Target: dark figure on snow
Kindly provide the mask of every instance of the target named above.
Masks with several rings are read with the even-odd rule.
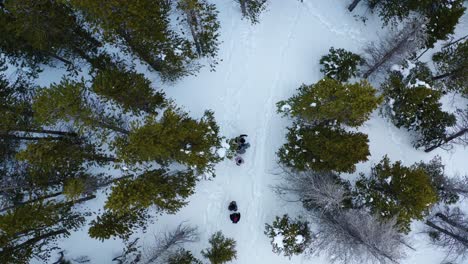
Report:
[[[246,142],[246,139],[244,139],[248,136],[245,134],[241,134],[241,135],[235,138],[235,143],[236,141],[237,147],[236,152],[239,154],[243,154],[247,151],[245,150],[250,147],[250,144]]]
[[[236,212],[238,208],[237,209],[237,205],[235,201],[233,201],[229,204],[228,209],[230,211],[232,211]]]
[[[242,157],[238,156],[236,156],[235,159],[236,165],[240,166],[241,165],[245,162],[244,161]]]
[[[230,214],[230,218],[233,223],[235,224],[239,222],[241,216],[240,213],[237,212],[235,213]]]

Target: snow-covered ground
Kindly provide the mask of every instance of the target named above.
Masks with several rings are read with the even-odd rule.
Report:
[[[314,83],[322,77],[318,62],[331,46],[347,49],[358,53],[368,41],[376,40],[384,32],[378,19],[368,14],[369,20],[364,24],[347,11],[346,6],[351,1],[335,0],[289,0],[271,0],[267,11],[262,16],[259,24],[252,26],[249,21],[241,20],[239,5],[232,0],[211,0],[219,9],[222,42],[219,53],[220,62],[215,72],[210,72],[207,66],[196,76],[188,77],[174,84],[160,84],[156,75],[146,72],[157,88],[162,88],[166,93],[195,117],[200,117],[205,109],[213,109],[223,135],[230,138],[245,132],[251,145],[244,157],[246,163],[239,167],[231,160],[222,161],[216,168],[217,177],[212,181],[201,181],[187,206],[175,215],[160,216],[145,234],[139,234],[141,242],[151,244],[156,234],[173,228],[183,221],[199,227],[200,242],[186,245],[200,258],[200,250],[208,246],[208,238],[214,232],[220,230],[227,236],[236,239],[238,256],[232,264],[330,263],[326,256],[310,258],[300,256],[289,259],[272,253],[269,240],[263,233],[266,221],[271,223],[275,215],[289,214],[296,215],[301,209],[299,204],[282,201],[273,192],[271,188],[278,180],[278,169],[275,152],[283,144],[288,120],[276,114],[276,102],[291,96],[302,83]],[[358,172],[367,172],[371,164],[377,162],[387,153],[392,160],[401,160],[408,165],[421,160],[427,161],[436,155],[441,155],[449,174],[468,174],[468,149],[459,149],[451,151],[436,150],[429,154],[412,149],[408,132],[396,128],[374,112],[372,119],[359,130],[369,135],[371,156],[367,163],[358,165]],[[95,264],[109,263],[124,246],[118,239],[101,242],[88,238],[85,229],[60,242],[60,246],[66,249],[68,258],[87,254]],[[419,227],[417,223],[411,236],[417,251],[408,251],[408,258],[401,263],[416,264],[439,264],[443,258],[443,252],[427,246],[426,236],[416,233]],[[242,215],[239,224],[231,224],[227,208],[230,200],[236,200]],[[105,197],[101,194],[96,200],[84,206],[93,209],[102,208]],[[458,28],[467,31],[466,15]],[[354,13],[363,14],[367,11],[361,6]]]

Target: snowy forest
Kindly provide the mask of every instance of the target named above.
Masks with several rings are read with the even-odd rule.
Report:
[[[4,0],[0,0],[0,264],[284,264],[288,263],[315,264],[468,264],[468,41],[468,1],[459,0]]]

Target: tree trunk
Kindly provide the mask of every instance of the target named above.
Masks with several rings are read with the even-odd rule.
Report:
[[[468,132],[468,128],[465,128],[450,136],[445,138],[442,142],[430,147],[426,149],[425,150],[426,153],[430,152],[439,147],[451,141],[452,140],[461,136]]]
[[[0,134],[0,138],[15,140],[27,140],[31,141],[42,140],[57,140],[61,138],[59,137],[42,137],[24,136],[20,136],[5,134]]]
[[[349,12],[352,12],[361,0],[354,0],[348,7]]]
[[[118,162],[118,159],[114,157],[109,156],[97,155],[93,155],[89,157],[89,159],[94,161],[101,162]]]
[[[245,17],[248,15],[247,12],[246,1],[248,0],[239,0],[239,1],[241,8],[242,15]]]
[[[76,137],[78,136],[78,134],[74,132],[60,131],[53,130],[39,129],[26,129],[21,131],[27,132],[45,134],[49,134],[65,136]]]
[[[463,70],[463,68],[459,68],[454,70],[450,72],[449,72],[436,76],[435,76],[430,79],[434,80],[438,80],[446,78],[458,73],[459,72],[462,70]]]
[[[68,231],[65,229],[61,229],[59,230],[47,233],[37,237],[32,238],[20,244],[13,247],[12,250],[20,249],[21,248],[26,246],[35,244],[40,241],[47,238],[57,236],[63,234],[68,234]]]
[[[78,134],[74,132],[60,131],[53,130],[39,129],[12,129],[14,130],[4,131],[0,131],[0,133],[15,132],[35,133],[40,134],[47,134],[64,136],[77,137],[78,135]]]
[[[468,35],[464,35],[466,36],[462,37],[455,41],[453,41],[449,43],[448,43],[441,48],[445,48],[455,44],[467,38],[468,36]]]
[[[64,192],[57,192],[55,193],[54,193],[46,195],[39,197],[23,202],[17,203],[17,204],[0,209],[0,213],[10,209],[13,209],[17,207],[32,203],[46,199],[56,197],[62,194]]]
[[[438,226],[432,222],[428,220],[426,220],[425,224],[448,236],[449,236],[465,245],[466,246],[468,247],[468,238],[465,238],[453,233]]]
[[[198,23],[196,15],[194,11],[190,10],[185,10],[186,15],[189,26],[194,42],[198,55],[202,56],[202,51],[200,43],[197,32],[195,28],[195,25],[199,24]]]
[[[70,61],[53,53],[46,51],[45,50],[44,54],[51,57],[56,59],[64,63],[65,64],[69,65],[73,65],[74,64]]]
[[[130,133],[129,131],[124,129],[120,127],[115,126],[111,124],[108,124],[108,123],[93,119],[92,122],[96,123],[99,127],[109,129],[127,135]]]
[[[466,232],[468,232],[468,227],[464,226],[459,223],[455,222],[447,217],[447,216],[441,213],[436,213],[435,216],[439,217],[441,219],[452,226],[460,229]]]
[[[398,42],[396,46],[394,47],[389,51],[376,63],[367,71],[363,74],[363,78],[367,79],[372,73],[373,73],[389,59],[394,54],[399,50],[412,34],[407,34],[410,36],[406,37],[399,42]]]

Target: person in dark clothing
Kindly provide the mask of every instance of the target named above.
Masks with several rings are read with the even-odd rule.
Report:
[[[237,223],[239,222],[241,216],[240,213],[237,212],[235,213],[230,214],[230,218],[232,222],[236,224]]]
[[[243,154],[247,151],[245,150],[250,147],[250,144],[246,142],[245,136],[246,137],[248,136],[245,134],[241,134],[241,135],[235,138],[235,142],[237,145],[236,153],[237,152],[239,154]]]
[[[241,165],[245,162],[244,161],[242,157],[238,156],[236,156],[235,159],[236,165],[240,166]]]
[[[235,201],[233,201],[229,204],[228,208],[231,212],[232,211],[236,212],[238,208],[237,209],[237,205]]]

